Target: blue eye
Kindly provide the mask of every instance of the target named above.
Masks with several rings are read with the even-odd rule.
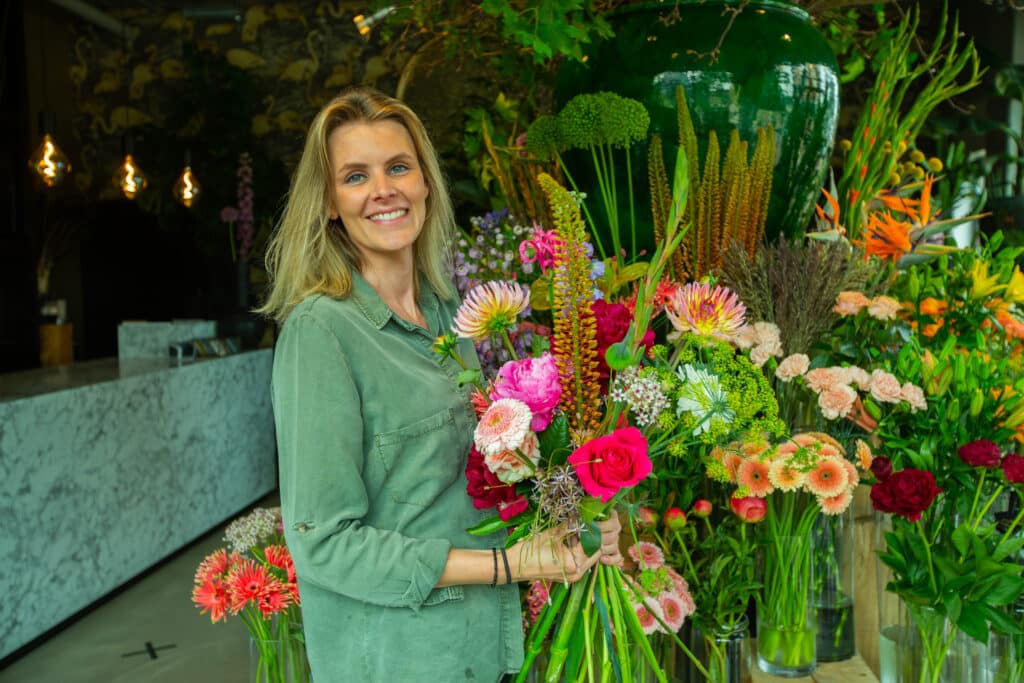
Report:
[[[360,172],[354,172],[346,177],[343,181],[347,184],[354,184],[363,181],[366,177],[366,175]]]
[[[410,170],[410,168],[407,164],[403,163],[396,163],[389,168],[390,172],[397,174],[401,174],[406,172]]]

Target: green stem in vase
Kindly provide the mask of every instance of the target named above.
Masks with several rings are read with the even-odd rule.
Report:
[[[569,593],[564,584],[556,583],[550,591],[549,596],[549,603],[543,608],[528,637],[528,646],[525,653],[524,662],[514,683],[523,683],[529,673],[536,658],[542,649],[544,640],[551,628],[555,619]]]
[[[568,645],[573,632],[586,590],[589,581],[577,581],[569,590],[569,600],[554,638],[550,650],[550,658],[545,678],[548,683],[558,683],[563,668],[568,654]]]

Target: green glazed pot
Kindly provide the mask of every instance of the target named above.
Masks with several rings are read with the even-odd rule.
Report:
[[[652,132],[661,135],[666,146],[666,160],[670,178],[678,132],[674,94],[677,84],[684,87],[701,151],[702,167],[709,130],[716,130],[723,154],[732,130],[737,128],[742,139],[754,144],[757,128],[771,125],[775,131],[777,155],[765,237],[770,240],[782,232],[791,237],[805,232],[826,177],[839,111],[838,67],[832,50],[802,9],[778,0],[751,0],[737,17],[724,39],[716,62],[695,55],[711,52],[726,29],[730,16],[722,10],[740,4],[733,0],[682,0],[679,4],[680,19],[670,26],[659,20],[672,10],[672,3],[650,3],[626,7],[612,17],[616,37],[591,47],[585,64],[569,63],[559,72],[555,95],[559,109],[576,94],[606,90],[641,101],[651,114]],[[649,193],[646,178],[646,145],[634,145],[632,159],[637,218],[645,234],[640,246],[649,248],[653,245]],[[586,158],[577,154],[566,159],[584,191],[594,198],[598,196]],[[628,213],[619,222],[628,226]],[[624,179],[619,191],[624,196]]]

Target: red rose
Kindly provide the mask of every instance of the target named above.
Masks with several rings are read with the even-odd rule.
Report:
[[[596,333],[598,364],[598,370],[602,385],[606,385],[610,374],[610,370],[605,359],[605,352],[612,344],[622,341],[625,337],[633,318],[632,313],[625,305],[617,303],[608,303],[603,300],[592,301],[592,310],[595,317],[597,329]],[[653,346],[655,337],[653,331],[648,329],[642,341],[642,345],[648,349]]]
[[[467,492],[473,500],[473,504],[476,509],[485,509],[497,506],[501,503],[506,503],[516,498],[516,491],[514,485],[504,483],[486,466],[483,455],[473,446],[470,452],[465,470],[467,481]]]
[[[989,440],[977,440],[960,447],[957,452],[958,456],[967,464],[974,467],[978,467],[993,468],[999,466],[1001,458],[1001,453],[998,445]]]
[[[1009,482],[1014,483],[1024,483],[1024,456],[1013,454],[1009,454],[1003,460],[1002,465],[1004,474]]]
[[[602,502],[608,502],[623,488],[634,486],[648,476],[652,470],[652,464],[648,456],[648,442],[636,427],[628,427],[594,439],[582,445],[568,457],[568,461],[574,468],[583,488],[589,495],[600,498]]]
[[[871,461],[870,469],[878,481],[885,481],[892,473],[892,465],[890,460],[884,456],[877,456]]]
[[[907,469],[895,473],[871,488],[870,497],[875,510],[904,516],[908,521],[915,522],[921,518],[923,512],[929,507],[941,490],[936,485],[932,472],[913,469]]]
[[[730,503],[734,513],[746,522],[755,523],[759,522],[764,519],[767,513],[767,508],[765,500],[758,497],[751,496],[740,498],[731,498]]]

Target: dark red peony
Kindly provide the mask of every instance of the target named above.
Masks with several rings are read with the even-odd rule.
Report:
[[[977,467],[994,468],[999,466],[1001,459],[1001,454],[999,446],[995,443],[989,440],[977,440],[960,447],[957,452],[958,456],[966,463],[971,466]]]
[[[1008,481],[1012,483],[1024,483],[1024,456],[1013,454],[1005,456],[1002,463],[1003,471]]]
[[[872,461],[870,467],[871,471],[878,481],[885,481],[892,473],[892,463],[886,456],[876,456]]]
[[[932,503],[941,490],[936,485],[932,472],[915,469],[906,469],[894,473],[886,479],[874,485],[871,490],[870,497],[874,508],[879,511],[899,515],[912,522],[918,521],[924,512]]]
[[[483,455],[473,445],[469,455],[465,472],[467,480],[467,492],[473,500],[473,504],[476,509],[485,509],[498,506],[503,503],[510,504],[518,497],[515,489],[515,485],[502,482],[485,464]]]
[[[633,317],[631,311],[625,305],[618,303],[608,303],[603,300],[597,300],[592,303],[592,309],[595,317],[597,330],[596,334],[597,340],[598,370],[602,385],[606,385],[610,374],[610,370],[605,359],[605,352],[612,344],[622,341],[625,337]],[[648,329],[642,341],[642,345],[647,349],[653,346],[655,337],[653,331]]]

